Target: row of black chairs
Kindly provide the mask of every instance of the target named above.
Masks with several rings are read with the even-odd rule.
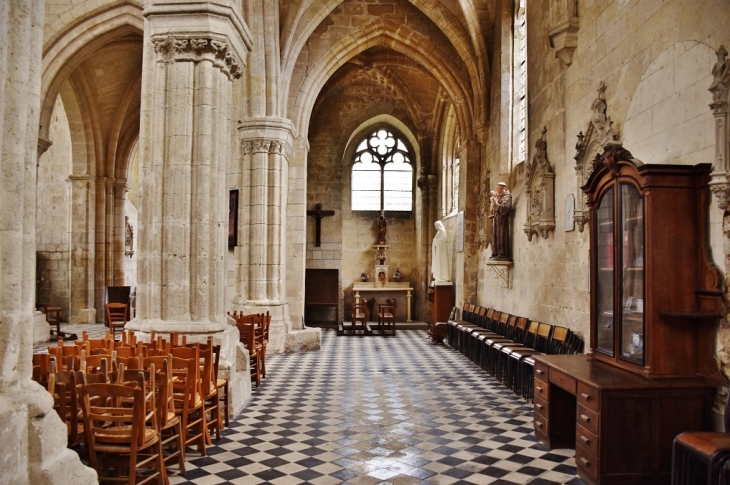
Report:
[[[480,307],[472,304],[466,304],[462,310],[460,319],[455,319],[456,309],[451,313],[454,317],[449,320],[447,328],[447,337],[449,345],[462,353],[520,396],[529,401],[533,399],[534,354],[569,354],[582,353],[584,344],[582,339],[567,328],[534,321],[489,308]]]

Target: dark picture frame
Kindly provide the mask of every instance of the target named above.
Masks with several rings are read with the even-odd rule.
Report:
[[[239,190],[235,189],[229,191],[229,217],[228,240],[228,247],[231,248],[235,247],[237,243],[238,209],[238,202]]]

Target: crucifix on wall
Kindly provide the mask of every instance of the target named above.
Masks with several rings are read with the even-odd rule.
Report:
[[[307,213],[308,216],[312,216],[316,219],[315,232],[316,236],[315,243],[316,247],[320,247],[321,241],[321,219],[325,217],[334,215],[335,211],[331,210],[322,210],[321,204],[317,203],[314,210],[308,210]]]

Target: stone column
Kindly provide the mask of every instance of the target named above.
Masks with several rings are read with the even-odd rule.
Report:
[[[272,317],[269,351],[280,352],[285,349],[289,318],[284,277],[285,271],[285,245],[288,174],[288,161],[291,155],[294,127],[288,119],[264,118],[249,118],[239,123],[241,176],[240,180],[239,221],[240,232],[236,249],[238,262],[236,295],[233,302],[235,308],[248,313],[269,311]]]
[[[155,330],[158,334],[177,332],[188,335],[188,341],[204,341],[209,334],[222,345],[221,362],[222,373],[229,371],[234,414],[241,409],[250,390],[250,379],[242,372],[236,372],[238,331],[226,314],[225,301],[225,256],[227,248],[228,195],[226,179],[233,151],[230,143],[232,83],[241,76],[250,43],[248,31],[242,20],[236,3],[225,1],[196,2],[151,0],[143,11],[146,21],[144,44],[140,139],[140,199],[138,235],[138,277],[136,318],[126,327],[144,334]]]
[[[112,258],[111,262],[112,276],[109,284],[117,286],[123,285],[125,281],[124,261],[125,255],[125,241],[126,229],[124,216],[125,214],[125,205],[129,188],[127,180],[116,180],[114,187],[114,202],[112,224]]]
[[[478,228],[479,195],[481,174],[480,168],[481,164],[481,143],[472,137],[464,142],[460,160],[459,207],[463,207],[464,213],[464,234],[477,234]],[[463,274],[456,273],[456,302],[459,306],[464,302],[475,303],[477,288],[479,264],[478,252],[479,248],[478,238],[472,237],[464,239],[464,251],[457,254],[457,268],[463,268]]]
[[[44,9],[42,0],[6,0],[0,4],[0,78],[0,230],[0,274],[2,291],[0,295],[0,420],[3,424],[0,428],[0,479],[3,483],[22,484],[38,483],[49,484],[73,483],[88,484],[96,482],[96,472],[82,465],[77,454],[66,448],[66,427],[53,409],[53,401],[49,393],[31,379],[32,367],[32,340],[35,291],[35,236],[38,128],[40,107],[40,75]]]
[[[69,315],[68,319],[70,323],[96,323],[96,312],[94,302],[94,277],[95,243],[93,239],[95,215],[97,206],[94,202],[96,190],[93,178],[87,175],[72,175],[68,177],[71,187],[71,192],[70,285]]]

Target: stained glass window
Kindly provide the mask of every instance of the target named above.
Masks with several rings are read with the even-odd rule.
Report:
[[[405,144],[391,132],[385,129],[378,129],[370,134],[358,145],[352,169],[352,211],[412,211],[413,168],[408,150]]]

